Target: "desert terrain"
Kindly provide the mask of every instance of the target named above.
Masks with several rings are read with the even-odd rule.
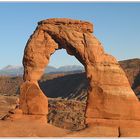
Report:
[[[0,136],[3,137],[63,137],[99,137],[97,136],[104,137],[121,137],[125,136],[126,137],[133,136],[131,137],[140,136],[139,130],[140,126],[140,121],[136,120],[114,120],[96,119],[92,122],[92,126],[88,127],[85,123],[85,113],[87,97],[87,90],[88,82],[86,78],[85,73],[69,73],[71,74],[63,73],[59,73],[57,74],[44,74],[39,82],[39,85],[42,90],[49,98],[49,112],[47,116],[35,115],[21,115],[21,112],[17,110],[17,116],[13,115],[15,114],[14,109],[18,107],[19,89],[20,84],[23,82],[22,77],[9,77],[1,76],[0,79],[0,123],[1,131]],[[129,80],[131,86],[138,98],[140,94],[140,83],[139,79],[140,71],[140,59],[132,59],[130,60],[125,60],[119,62],[126,74]],[[65,88],[62,87],[65,83]]]

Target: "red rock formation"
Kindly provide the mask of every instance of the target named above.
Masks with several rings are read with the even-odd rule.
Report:
[[[58,49],[66,49],[67,53],[74,56],[84,65],[89,83],[87,109],[86,113],[87,121],[88,123],[89,118],[99,118],[122,119],[140,119],[139,107],[139,103],[137,98],[132,90],[124,72],[117,61],[114,57],[105,53],[103,48],[101,44],[93,34],[93,25],[88,22],[78,20],[53,18],[55,19],[49,19],[39,22],[37,27],[33,34],[28,41],[25,49],[23,61],[24,69],[24,79],[25,83],[21,86],[20,99],[20,106],[24,113],[31,114],[47,114],[47,97],[44,96],[39,87],[37,82],[43,74],[44,69],[47,65],[52,54]]]
[[[138,98],[140,98],[140,59],[136,59],[138,58],[134,59],[130,59],[122,61],[119,62],[121,66],[125,72],[131,86]]]
[[[36,83],[31,82],[27,81],[23,83],[20,88],[20,92],[21,92],[20,96],[20,100],[21,108],[24,112],[24,113],[29,114],[47,114],[48,112],[48,101],[46,97],[42,92]]]

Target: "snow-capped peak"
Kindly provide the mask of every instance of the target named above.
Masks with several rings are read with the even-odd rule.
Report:
[[[8,65],[1,70],[9,70],[22,68],[22,66],[18,65]]]

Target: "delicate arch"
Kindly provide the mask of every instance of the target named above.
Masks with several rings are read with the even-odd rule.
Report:
[[[73,55],[84,65],[87,77],[89,81],[88,96],[87,111],[86,109],[87,123],[92,118],[114,118],[116,119],[121,118],[125,118],[129,119],[134,118],[139,118],[139,114],[137,108],[134,107],[135,104],[139,104],[137,99],[129,84],[128,80],[125,74],[114,57],[105,53],[103,48],[101,44],[92,33],[93,33],[93,26],[91,23],[84,21],[68,19],[55,19],[49,19],[39,22],[37,27],[35,31],[28,41],[24,53],[23,61],[24,69],[24,82],[21,86],[20,102],[20,106],[24,113],[31,114],[47,114],[47,98],[43,94],[39,87],[37,82],[40,78],[43,73],[44,68],[46,67],[52,54],[58,49],[65,48],[68,54]],[[30,86],[30,90],[26,90],[29,88]]]

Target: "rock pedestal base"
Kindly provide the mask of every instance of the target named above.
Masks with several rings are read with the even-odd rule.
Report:
[[[21,108],[24,114],[39,115],[43,115],[48,114],[48,101],[47,97],[43,94],[39,87],[36,83],[30,82],[26,81],[28,82],[24,82],[21,86],[20,89],[20,110]]]

